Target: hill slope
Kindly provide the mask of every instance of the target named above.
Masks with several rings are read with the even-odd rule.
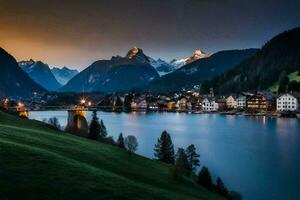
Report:
[[[147,200],[159,199],[164,200],[177,200],[222,199],[221,197],[207,191],[190,180],[186,179],[181,183],[175,182],[170,175],[169,167],[165,164],[135,155],[129,156],[128,153],[119,148],[107,145],[81,138],[68,134],[62,134],[37,121],[25,120],[0,112],[0,199],[8,199],[12,200],[16,199],[29,200],[41,199],[45,200],[90,199],[117,199],[138,200],[142,199]]]
[[[19,66],[30,76],[30,78],[40,85],[45,88],[49,91],[54,91],[61,87],[60,83],[58,82],[47,64],[42,63],[44,62],[39,61],[35,62],[32,60],[28,61],[23,61],[19,62]]]
[[[238,92],[250,90],[262,90],[267,89],[274,85],[279,79],[281,73],[290,74],[300,70],[300,28],[297,28],[278,35],[265,44],[259,52],[254,56],[246,60],[231,70],[228,71],[219,77],[212,80],[204,84],[203,92],[207,92],[210,87],[213,87],[215,91],[222,94],[227,93]]]
[[[77,92],[86,91],[91,92],[95,91],[102,92],[110,92],[127,91],[136,88],[140,87],[148,83],[152,80],[159,77],[157,71],[149,64],[149,60],[147,56],[143,54],[142,50],[135,47],[128,52],[126,57],[119,57],[121,56],[114,57],[110,60],[101,60],[97,61],[71,79],[65,86],[60,89],[60,91],[67,92]]]
[[[195,85],[198,85],[205,80],[206,80],[218,75],[240,63],[243,60],[249,57],[254,55],[257,51],[257,49],[247,49],[245,50],[234,50],[222,51],[218,52],[207,58],[203,58],[186,65],[175,71],[151,82],[145,87],[144,91],[159,92],[164,92],[177,91],[183,88],[191,88]]]
[[[18,66],[18,64],[13,56],[12,56],[3,49],[0,46],[0,97],[5,96],[15,96],[25,97],[32,96],[33,91],[34,92],[42,92],[47,91],[35,82],[31,80],[29,76]]]

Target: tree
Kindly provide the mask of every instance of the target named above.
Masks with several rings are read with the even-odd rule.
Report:
[[[200,161],[199,159],[200,155],[196,153],[196,149],[194,145],[192,143],[191,145],[187,147],[186,152],[187,157],[189,164],[190,169],[191,169],[194,173],[199,165],[200,167]]]
[[[210,190],[214,189],[213,188],[213,185],[210,173],[207,167],[204,166],[199,173],[198,178],[198,183],[202,186]]]
[[[176,159],[177,157],[175,164],[173,168],[173,177],[176,179],[174,180],[182,181],[184,175],[189,175],[190,170],[189,165],[187,158],[187,157],[183,148],[179,148],[177,153],[176,154]]]
[[[300,92],[300,82],[295,81],[291,81],[288,85],[288,91],[293,92]]]
[[[216,192],[225,197],[229,196],[228,195],[228,191],[220,177],[217,177],[216,184]]]
[[[241,194],[237,192],[233,191],[231,191],[230,190],[228,199],[231,200],[242,200],[243,199]]]
[[[287,75],[286,71],[282,71],[279,76],[278,84],[279,83],[278,93],[281,93],[286,92],[289,81],[288,75]]]
[[[124,142],[126,150],[127,149],[129,153],[129,154],[133,153],[137,150],[138,144],[138,142],[135,136],[131,135],[130,135],[126,137]]]
[[[168,132],[167,134],[167,131],[163,131],[160,137],[155,145],[154,152],[154,156],[159,160],[166,163],[173,164],[174,164],[175,159],[174,158],[174,147],[170,136]]]
[[[120,133],[117,141],[117,145],[121,148],[125,149],[125,147],[123,135],[124,134]]]
[[[92,118],[89,128],[89,133],[88,138],[95,140],[98,140],[100,136],[101,128],[101,124],[100,126],[99,120],[97,116],[97,112],[95,111],[93,111]]]
[[[49,117],[48,124],[49,124],[53,127],[58,130],[61,130],[61,126],[57,117],[51,117],[50,119]]]
[[[107,136],[107,130],[105,125],[104,124],[103,120],[101,118],[100,127],[100,135],[102,138],[106,138]]]

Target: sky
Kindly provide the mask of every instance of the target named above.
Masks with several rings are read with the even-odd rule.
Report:
[[[260,47],[275,35],[283,31],[300,26],[300,0],[179,0],[0,0],[0,46],[8,51],[18,60],[26,60],[30,59],[41,60],[51,66],[66,66],[79,69],[85,68],[95,61],[102,59],[109,59],[115,55],[125,56],[127,51],[134,46],[141,48],[145,54],[154,58],[161,58],[169,61],[175,58],[184,58],[190,56],[195,49],[201,49],[205,52],[211,54],[221,50]]]

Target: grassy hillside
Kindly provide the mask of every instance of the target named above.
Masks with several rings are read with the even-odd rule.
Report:
[[[222,199],[221,197],[209,192],[188,179],[181,183],[174,181],[170,176],[170,171],[169,166],[159,162],[135,155],[130,156],[124,151],[118,148],[81,138],[68,134],[57,132],[46,125],[40,122],[22,119],[0,112],[0,199],[4,200],[7,199],[28,199],[32,200],[37,199],[49,200],[70,199],[134,199],[141,199],[145,200],[149,199],[170,199],[174,200],[181,199]]]
[[[288,75],[289,81],[290,82],[295,81],[300,82],[300,78],[299,71],[294,71],[296,72],[291,73]],[[274,92],[277,92],[279,88],[279,84],[278,81],[270,87],[270,90]]]

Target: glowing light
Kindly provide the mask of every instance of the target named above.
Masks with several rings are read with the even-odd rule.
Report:
[[[18,107],[24,107],[24,104],[21,102],[19,102],[18,105]]]
[[[89,103],[88,101],[88,106],[91,106],[92,104],[91,100]]]
[[[80,103],[83,104],[87,103],[86,102],[86,100],[85,99],[81,99]]]

